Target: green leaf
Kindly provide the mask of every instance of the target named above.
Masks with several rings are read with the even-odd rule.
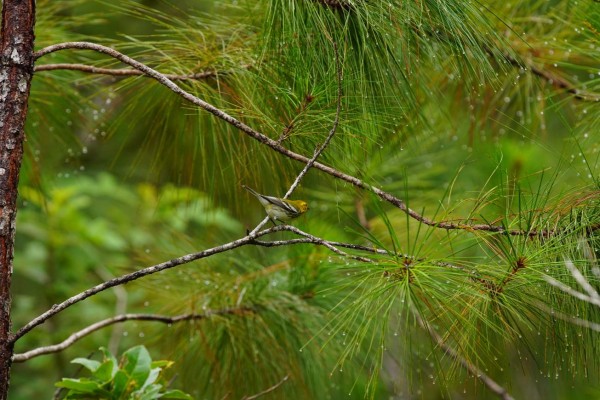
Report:
[[[93,375],[96,379],[103,383],[110,382],[114,376],[117,370],[115,363],[112,359],[108,359],[103,362],[96,370]]]
[[[150,373],[141,388],[142,389],[143,389],[150,385],[154,384],[157,380],[158,379],[161,372],[161,368],[155,368],[150,371]]]
[[[148,377],[151,370],[151,356],[145,347],[140,345],[133,347],[125,352],[122,357],[126,360],[123,367],[123,370],[128,373],[131,379],[135,380],[137,384],[136,387],[141,387]]]
[[[154,384],[155,385],[150,385],[148,386],[144,389],[135,394],[137,394],[136,398],[138,398],[141,400],[151,400],[161,398],[160,391],[162,389],[162,385]]]
[[[98,382],[92,381],[86,378],[77,379],[67,378],[63,378],[61,381],[56,383],[55,386],[65,388],[81,393],[93,393],[101,389]]]
[[[92,372],[94,372],[99,368],[101,364],[99,361],[87,359],[88,358],[77,358],[73,360],[70,363],[79,364],[83,366]]]
[[[113,398],[118,399],[122,397],[126,392],[128,388],[128,383],[130,382],[130,378],[127,373],[122,370],[118,370],[115,374],[113,381],[113,389],[112,387]]]
[[[116,358],[107,348],[101,346],[100,350],[103,354],[104,358],[103,367],[106,363],[106,365],[110,365],[111,368],[109,372],[110,372],[110,378],[105,380],[109,380],[113,378],[118,370],[118,362]],[[103,379],[99,377],[98,377],[98,379]]]

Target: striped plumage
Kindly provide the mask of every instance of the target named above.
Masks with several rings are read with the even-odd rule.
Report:
[[[301,200],[293,200],[281,199],[276,197],[263,195],[244,185],[242,187],[258,198],[265,209],[267,214],[274,224],[276,220],[283,221],[288,221],[297,217],[305,213],[308,209],[307,203]]]

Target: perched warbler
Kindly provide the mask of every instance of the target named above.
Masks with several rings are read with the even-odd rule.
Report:
[[[288,221],[297,217],[298,217],[308,211],[308,205],[305,201],[299,200],[290,200],[278,198],[276,197],[263,195],[244,185],[242,187],[258,198],[258,199],[265,209],[267,214],[273,223],[275,224],[275,220],[284,221]]]

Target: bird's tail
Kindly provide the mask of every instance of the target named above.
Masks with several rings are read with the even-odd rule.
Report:
[[[255,196],[259,198],[263,197],[260,194],[251,188],[248,187],[244,185],[241,186]]]

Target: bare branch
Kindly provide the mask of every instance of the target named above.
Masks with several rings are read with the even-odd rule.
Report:
[[[34,54],[36,59],[53,52],[66,49],[83,49],[94,50],[111,56],[145,73],[188,101],[202,108],[235,127],[261,143],[266,145],[275,151],[289,158],[306,164],[311,160],[303,155],[289,150],[276,141],[257,131],[221,110],[183,90],[162,74],[151,68],[113,49],[97,44],[85,42],[65,42],[44,48]],[[315,161],[312,166],[336,178],[347,182],[357,187],[374,193],[379,197],[406,213],[412,218],[428,226],[449,230],[484,231],[498,233],[506,233],[512,235],[523,235],[531,237],[540,236],[551,236],[555,232],[551,230],[508,230],[502,226],[485,224],[468,224],[445,221],[434,221],[409,208],[404,201],[392,195],[353,176],[344,173],[324,164]]]
[[[152,321],[170,324],[193,320],[203,320],[215,315],[231,315],[250,312],[255,312],[251,307],[240,307],[238,308],[230,308],[219,310],[210,310],[200,314],[185,314],[172,317],[168,316],[153,314],[122,314],[94,323],[79,331],[72,334],[61,343],[54,345],[40,347],[24,353],[15,354],[13,357],[13,362],[23,362],[42,355],[56,353],[65,349],[84,337],[105,327],[115,324],[133,320],[144,321]]]
[[[258,245],[268,247],[282,246],[303,243],[310,243],[324,246],[338,255],[362,262],[372,263],[371,259],[346,253],[336,247],[341,247],[378,254],[394,255],[384,250],[354,244],[328,241],[310,234],[290,225],[279,225],[259,232],[255,234],[250,234],[231,242],[199,252],[193,253],[138,270],[132,273],[108,280],[71,297],[61,303],[53,305],[50,309],[40,315],[21,328],[9,340],[13,343],[37,326],[69,307],[107,289],[133,281],[148,275],[227,251],[247,245]],[[278,231],[288,231],[304,237],[301,239],[296,239],[267,242],[255,240],[258,238]],[[445,263],[434,263],[436,265],[463,270],[465,268]],[[402,254],[402,257],[414,259],[414,257]]]
[[[200,259],[205,258],[240,247],[248,245],[259,245],[256,239],[268,234],[281,231],[288,231],[303,236],[312,243],[324,246],[339,255],[363,262],[372,262],[371,260],[363,257],[348,254],[338,249],[328,241],[309,234],[289,225],[279,225],[253,234],[249,234],[241,238],[231,242],[199,252],[192,253],[121,276],[104,282],[71,297],[61,303],[53,305],[50,309],[32,320],[27,324],[21,328],[10,338],[10,342],[13,343],[34,328],[65,309],[94,295],[110,288],[130,282],[151,274],[195,261]],[[293,241],[284,241],[272,242],[269,246],[282,246],[290,244],[294,244]]]
[[[341,256],[353,259],[359,261],[363,262],[372,263],[373,261],[367,258],[358,256],[350,255],[340,250],[334,245],[330,242],[320,238],[316,237],[305,232],[293,226],[288,225],[284,226],[284,230],[292,232],[298,235],[303,236],[308,239],[310,243],[321,245],[329,249],[333,252]]]
[[[428,260],[423,258],[417,258],[411,254],[396,253],[383,249],[349,243],[330,241],[314,237],[314,240],[310,235],[303,232],[297,234],[307,237],[287,240],[263,241],[255,240],[254,244],[264,247],[273,247],[285,245],[308,244],[314,244],[323,245],[326,243],[334,247],[339,247],[366,252],[373,254],[393,257],[412,261],[416,263],[425,263],[440,267],[459,270],[472,275],[478,275],[471,268],[443,261]],[[345,257],[356,259],[358,261],[371,263],[375,261],[366,258],[345,254]],[[294,232],[292,229],[285,229]]]
[[[249,396],[245,396],[241,399],[243,400],[253,400],[258,398],[275,390],[279,387],[289,379],[289,375],[286,375],[281,381],[267,389],[258,393],[254,395]]]
[[[424,329],[428,331],[439,347],[449,356],[458,362],[461,366],[487,386],[489,390],[504,400],[515,400],[508,392],[507,389],[500,385],[480,369],[467,360],[451,347],[445,343],[444,339],[438,334],[432,326],[423,320],[416,310],[412,310],[412,312],[420,326]]]
[[[136,76],[148,76],[147,74],[137,69],[120,69],[97,67],[84,64],[56,63],[58,64],[46,64],[34,66],[34,72],[38,72],[60,70],[71,70],[94,74],[99,74],[123,77]],[[201,80],[229,74],[233,73],[233,71],[222,71],[210,70],[189,74],[164,74],[164,76],[171,80]],[[242,68],[245,69],[249,68],[249,65],[243,65]]]
[[[165,323],[174,323],[191,320],[202,320],[214,315],[220,315],[235,314],[256,311],[250,307],[241,306],[234,308],[228,308],[220,310],[210,310],[201,314],[186,314],[173,317],[153,314],[121,314],[95,323],[71,335],[59,344],[42,347],[23,353],[13,355],[13,362],[23,362],[38,356],[62,351],[84,337],[107,326],[131,320],[153,321]],[[292,226],[286,225],[281,225],[275,228],[261,232],[259,236],[278,231],[288,231],[304,237],[297,239],[273,241],[265,241],[251,240],[251,244],[266,247],[272,247],[299,244],[315,244],[324,246],[339,255],[362,262],[373,262],[369,258],[351,255],[341,251],[336,247],[343,247],[382,255],[399,256],[409,259],[415,259],[411,255],[393,254],[385,250],[348,243],[328,241],[314,236]],[[436,265],[464,270],[464,267],[443,263],[433,263]],[[112,286],[116,288],[120,286]]]

